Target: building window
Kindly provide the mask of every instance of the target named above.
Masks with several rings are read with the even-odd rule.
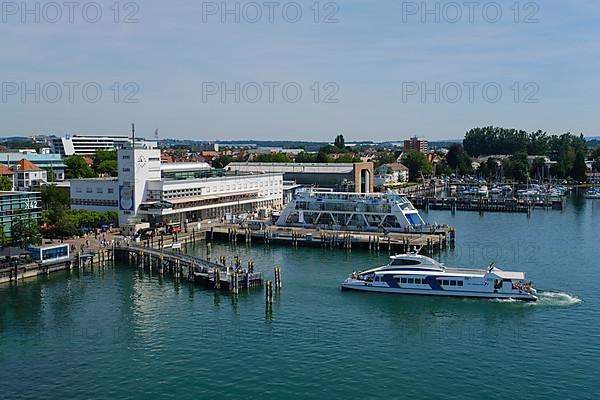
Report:
[[[113,188],[109,188],[108,187],[107,192],[110,194],[114,193],[114,189]]]
[[[97,193],[103,193],[103,189],[101,188],[97,188]]]

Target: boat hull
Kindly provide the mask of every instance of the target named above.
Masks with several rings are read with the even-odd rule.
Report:
[[[481,292],[450,290],[437,290],[396,288],[380,286],[366,285],[362,285],[354,283],[344,283],[341,284],[342,290],[373,292],[393,294],[412,295],[428,296],[447,297],[470,298],[489,299],[499,299],[527,301],[536,301],[539,299],[534,294],[524,293],[503,293]]]

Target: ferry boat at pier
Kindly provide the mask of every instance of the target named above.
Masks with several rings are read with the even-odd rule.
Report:
[[[428,229],[430,225],[426,224],[413,204],[404,196],[393,192],[383,193],[369,193],[335,192],[312,189],[297,193],[295,198],[289,203],[275,222],[276,226],[291,226],[317,228],[368,231],[400,232],[421,231]]]
[[[529,301],[534,301],[538,299],[536,290],[532,287],[531,282],[526,279],[524,272],[514,272],[501,270],[492,263],[487,269],[477,269],[447,268],[441,263],[431,258],[416,254],[405,254],[390,256],[390,261],[387,265],[352,274],[341,285],[341,289],[402,294],[456,297],[466,297],[496,299],[511,299]]]

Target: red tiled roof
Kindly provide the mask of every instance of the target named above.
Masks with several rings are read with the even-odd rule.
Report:
[[[17,162],[13,168],[13,171],[17,170],[22,171],[36,171],[41,170],[41,169],[31,162],[25,159],[23,159],[18,162]]]
[[[13,174],[12,170],[11,170],[4,165],[2,164],[0,164],[0,176],[9,175],[13,175]]]
[[[408,168],[404,165],[400,163],[393,163],[385,165],[387,166],[393,170],[396,171],[408,171]]]

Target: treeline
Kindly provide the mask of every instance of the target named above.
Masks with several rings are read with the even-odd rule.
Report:
[[[540,130],[530,133],[520,130],[495,127],[474,128],[466,133],[462,146],[467,155],[478,157],[484,155],[510,155],[510,158],[506,159],[501,163],[487,163],[481,166],[479,173],[497,173],[495,165],[501,168],[501,172],[505,177],[523,181],[529,176],[536,177],[541,176],[544,169],[544,157],[548,157],[553,163],[549,172],[554,177],[564,179],[571,178],[581,182],[586,181],[586,158],[588,154],[588,148],[587,143],[583,135],[574,135],[568,132],[561,135],[551,135]],[[594,150],[592,157],[600,167],[600,152]],[[527,161],[527,156],[540,156],[532,162]],[[461,155],[463,161],[465,156]],[[463,166],[467,163],[463,162]]]
[[[577,136],[570,133],[566,133],[561,135],[550,135],[546,132],[539,130],[535,132],[529,133],[522,130],[510,129],[489,126],[491,127],[476,128],[472,129],[466,133],[463,142],[464,149],[472,156],[477,157],[483,155],[509,155],[521,152],[531,155],[548,156],[559,156],[561,152],[568,148],[572,149],[575,152],[580,151],[587,152],[587,144],[585,138],[581,135]]]
[[[44,227],[45,237],[54,238],[63,238],[82,235],[86,229],[90,230],[102,228],[103,225],[111,225],[116,226],[118,223],[118,213],[113,211],[107,211],[102,213],[86,210],[69,210],[57,212],[51,209],[42,212],[42,223]]]

